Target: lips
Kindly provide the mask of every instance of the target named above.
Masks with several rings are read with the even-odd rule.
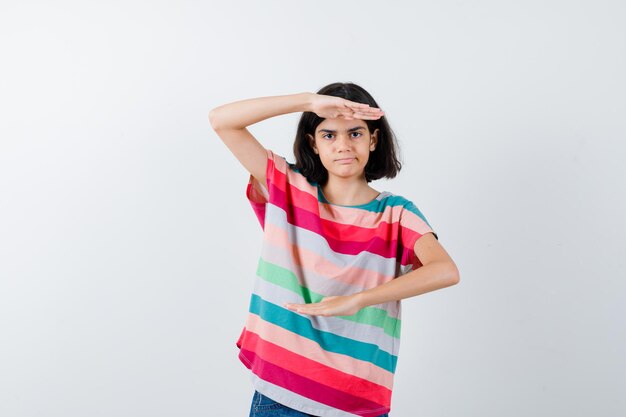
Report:
[[[344,158],[335,160],[335,162],[342,163],[349,163],[356,159],[353,157],[350,158]]]

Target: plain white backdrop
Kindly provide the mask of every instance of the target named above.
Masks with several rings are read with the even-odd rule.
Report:
[[[626,415],[626,281],[625,160],[626,154],[626,7],[622,1],[441,1],[433,2],[315,1],[135,1],[4,1],[0,8],[0,415],[4,417],[247,416],[252,392],[247,371],[238,360],[235,343],[244,322],[261,242],[261,229],[244,194],[248,175],[211,129],[207,117],[210,108],[244,98],[312,91],[334,81],[352,81],[368,89],[380,104],[400,141],[404,167],[397,180],[373,182],[373,187],[407,196],[423,211],[461,271],[460,285],[403,301],[403,334],[391,413],[392,417],[616,417]],[[291,151],[299,114],[289,114],[255,124],[249,129],[266,146],[294,161]]]

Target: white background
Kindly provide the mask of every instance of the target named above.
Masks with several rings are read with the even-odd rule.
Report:
[[[528,416],[609,417],[626,416],[626,281],[625,160],[626,106],[626,7],[622,1],[448,1],[427,2],[321,1],[178,2],[146,1],[12,1],[3,1],[0,10],[0,411],[1,417],[168,416],[247,416],[252,390],[245,367],[238,361],[235,343],[243,325],[260,248],[261,230],[244,193],[248,175],[211,129],[206,115],[214,106],[245,98],[312,91],[334,81],[355,81],[373,94],[400,140],[404,167],[398,179],[372,183],[375,188],[407,196],[422,210],[460,269],[461,284],[404,301],[403,335],[391,413],[393,417],[524,417]],[[293,160],[291,149],[299,113],[255,123],[250,129],[265,146]]]

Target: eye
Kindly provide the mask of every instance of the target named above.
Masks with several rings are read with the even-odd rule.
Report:
[[[333,136],[331,135],[333,134],[327,133],[325,134],[323,134],[322,137],[324,139],[330,139],[326,137],[329,135]]]
[[[353,138],[356,138],[362,136],[362,133],[358,132],[354,131],[356,132],[350,132],[353,134],[359,135],[357,136],[353,136]]]

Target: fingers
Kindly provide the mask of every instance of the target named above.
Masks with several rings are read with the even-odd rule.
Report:
[[[328,310],[329,306],[323,301],[316,303],[302,304],[288,303],[284,305],[287,309],[301,313],[306,314],[320,314],[320,313]]]
[[[384,115],[384,111],[378,108],[354,108],[348,107],[352,113],[357,114],[376,116],[380,116]]]
[[[344,100],[344,104],[346,107],[350,107],[356,110],[366,111],[371,110],[379,110],[378,108],[374,107],[372,107],[368,104],[364,103],[360,103],[348,100]]]
[[[352,109],[356,112],[365,113],[371,113],[375,114],[380,113],[383,111],[379,108],[375,107],[371,107],[370,105],[363,103],[358,103],[345,100],[343,105]]]
[[[354,113],[354,118],[356,118],[368,120],[374,120],[378,119],[383,116],[384,116],[384,114],[381,110],[379,113]]]
[[[322,303],[302,304],[293,304],[289,303],[284,305],[287,309],[301,314],[312,315],[327,315],[325,307],[320,305]]]
[[[335,118],[339,118],[347,120],[361,119],[364,120],[376,120],[382,117],[384,115],[372,115],[360,113],[354,113],[348,116],[344,115],[340,115]]]
[[[347,297],[332,296],[328,296],[323,298],[320,302],[306,304],[288,303],[284,304],[284,307],[290,310],[301,314],[317,316],[324,316],[349,315],[353,314],[357,311],[351,311],[353,310]]]
[[[365,103],[360,103],[332,96],[329,96],[320,101],[317,108],[313,110],[319,117],[350,120],[356,119],[375,120],[385,115],[381,108],[373,107]]]
[[[357,111],[343,111],[334,118],[340,118],[348,120],[357,119],[374,120],[378,119],[383,116],[384,116],[384,112],[382,110],[375,108],[369,109],[360,109]]]
[[[348,115],[349,117],[354,118],[373,120],[380,118],[384,115],[384,111],[376,107],[370,107],[369,105],[361,103],[356,103],[354,104],[347,104],[346,107],[351,110]],[[343,116],[346,116],[345,111]]]

